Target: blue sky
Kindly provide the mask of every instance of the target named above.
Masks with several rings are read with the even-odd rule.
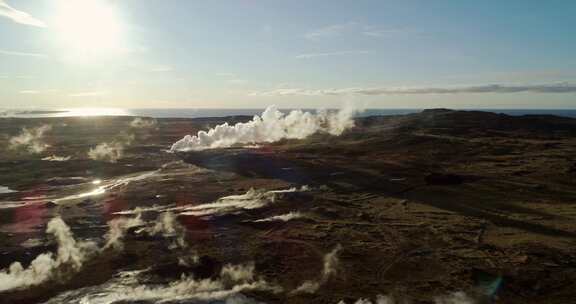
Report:
[[[273,104],[283,107],[334,107],[348,101],[370,107],[395,108],[453,107],[460,108],[576,108],[576,2],[516,0],[502,1],[385,1],[300,1],[248,0],[240,1],[138,0],[0,0],[0,108],[93,107],[151,107],[258,108]]]

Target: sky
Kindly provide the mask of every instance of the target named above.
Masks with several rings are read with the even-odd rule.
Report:
[[[0,108],[39,108],[111,107],[128,108],[262,108],[272,104],[285,108],[337,107],[346,102],[372,108],[576,108],[576,1],[550,0],[488,0],[484,1],[412,0],[314,0],[231,0],[225,1],[161,0],[0,0]]]

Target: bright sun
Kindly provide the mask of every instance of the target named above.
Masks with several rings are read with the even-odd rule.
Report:
[[[50,26],[54,31],[59,43],[69,51],[76,55],[87,56],[99,55],[118,52],[123,50],[123,25],[119,16],[118,11],[112,1],[108,0],[56,0],[54,14]]]

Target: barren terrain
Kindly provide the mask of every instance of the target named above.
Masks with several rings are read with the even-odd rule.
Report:
[[[194,152],[167,153],[170,145],[185,135],[227,122],[248,121],[250,117],[187,119],[157,119],[155,125],[131,126],[132,117],[103,117],[26,119],[0,118],[0,185],[16,191],[0,194],[0,270],[19,260],[24,268],[42,252],[58,252],[57,242],[45,229],[52,218],[59,217],[70,227],[76,241],[91,240],[101,249],[85,258],[78,269],[63,269],[37,284],[0,291],[0,303],[81,303],[82,296],[109,294],[118,286],[131,297],[110,297],[112,303],[145,303],[165,300],[171,303],[200,303],[230,299],[269,303],[353,303],[360,298],[375,299],[379,295],[411,303],[572,303],[576,296],[576,119],[548,116],[510,116],[481,112],[454,111],[438,109],[410,115],[358,118],[354,127],[338,137],[320,133],[302,140],[287,140],[246,148],[213,149]],[[30,129],[50,124],[51,128],[40,139],[46,150],[34,155],[24,147],[10,148],[10,140],[25,127]],[[125,228],[120,248],[105,247],[111,220],[140,218],[139,224]],[[117,159],[89,160],[88,151],[102,142],[122,144],[122,155]],[[214,290],[234,291],[220,298],[200,297],[199,289],[182,277],[224,284]],[[224,279],[227,265],[253,265],[254,278]],[[175,232],[154,234],[151,229],[167,211],[175,217]],[[241,206],[206,205],[233,195],[244,195]],[[129,271],[142,271],[137,283],[116,282]],[[131,284],[155,288],[160,300],[139,290],[126,288]],[[318,283],[316,290],[301,291],[306,282]],[[48,156],[71,157],[64,161],[49,161]],[[293,218],[269,218],[292,213]]]

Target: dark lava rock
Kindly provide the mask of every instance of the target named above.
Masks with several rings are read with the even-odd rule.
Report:
[[[211,277],[218,273],[222,267],[222,263],[219,261],[209,256],[201,256],[197,265],[193,266],[193,271],[196,278],[202,279]]]
[[[331,218],[338,218],[339,216],[337,212],[335,210],[326,208],[324,207],[315,207],[311,209],[314,212],[324,217]]]
[[[427,185],[459,185],[464,183],[466,179],[462,176],[454,174],[449,174],[431,173],[426,176],[425,179]]]
[[[83,200],[77,205],[84,207],[88,206],[94,203],[94,201],[92,199],[88,198]]]
[[[193,274],[195,278],[202,279],[209,278],[215,276],[219,272],[222,267],[222,263],[221,263],[215,259],[208,256],[201,256],[199,259],[197,264],[189,266],[176,262],[167,263],[159,264],[150,270],[149,274],[156,275],[163,278],[179,278],[183,274]]]
[[[75,185],[84,183],[88,182],[88,179],[83,177],[54,177],[47,180],[46,179],[46,184],[53,186],[58,186]]]
[[[567,171],[567,173],[572,174],[576,174],[576,163],[574,163],[570,165]]]

